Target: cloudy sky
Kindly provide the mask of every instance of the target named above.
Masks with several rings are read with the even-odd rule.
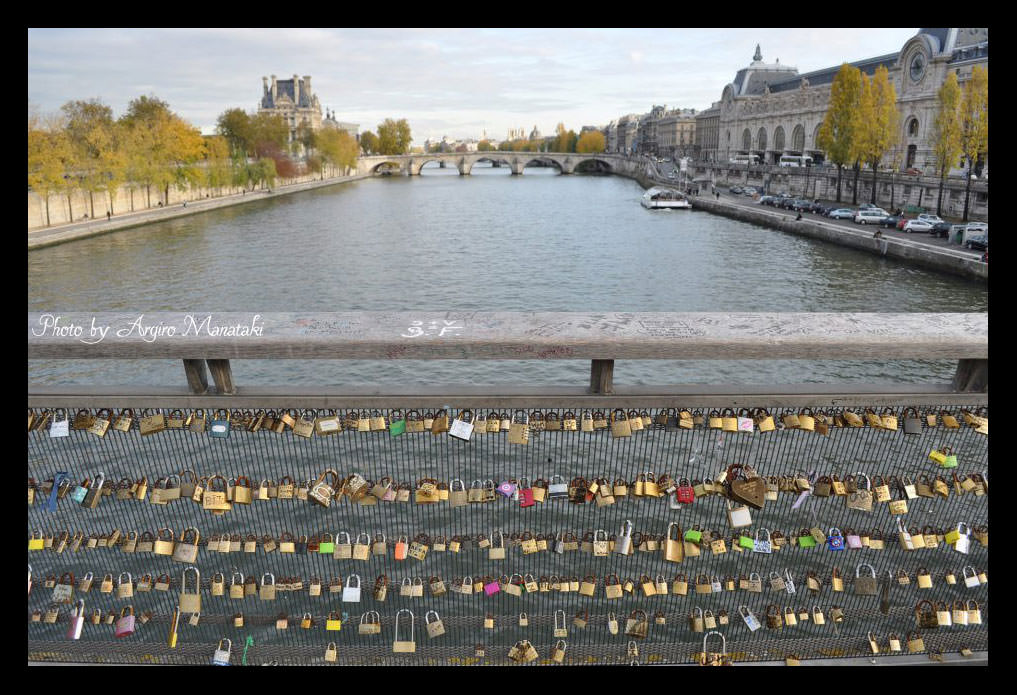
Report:
[[[346,29],[29,29],[28,34],[28,101],[42,113],[54,112],[68,100],[100,97],[119,117],[131,99],[143,94],[156,95],[206,134],[212,132],[219,113],[234,106],[254,111],[262,92],[262,76],[309,75],[322,106],[335,109],[337,118],[373,130],[385,117],[408,118],[417,145],[427,138],[480,137],[483,132],[502,140],[511,126],[551,133],[559,120],[577,131],[583,125],[603,125],[624,114],[647,112],[652,104],[701,109],[709,107],[738,70],[749,63],[758,42],[765,61],[793,65],[801,73],[898,51],[915,29]]]

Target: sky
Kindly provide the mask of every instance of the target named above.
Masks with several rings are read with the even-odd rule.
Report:
[[[645,113],[654,105],[702,110],[717,100],[738,69],[749,65],[758,42],[764,61],[791,65],[803,73],[898,51],[919,29],[631,29],[28,29],[28,102],[40,114],[54,113],[69,100],[99,98],[121,116],[131,98],[151,94],[167,102],[174,111],[207,134],[214,132],[217,116],[230,107],[255,111],[262,94],[262,75],[285,79],[308,74],[322,107],[335,110],[337,120],[360,124],[360,131],[373,130],[384,118],[408,119],[416,146],[429,138],[505,138],[509,128],[537,129],[549,136],[560,121],[577,132],[584,125],[602,126],[627,113]]]

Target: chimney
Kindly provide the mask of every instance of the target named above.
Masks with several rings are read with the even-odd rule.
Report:
[[[276,75],[271,75],[271,89],[272,105],[274,106],[277,99],[277,88]]]
[[[269,90],[268,85],[268,78],[264,76],[263,77],[263,95],[267,95]]]
[[[313,94],[311,90],[311,76],[305,75],[303,78],[303,89],[306,94],[309,104],[313,98]]]
[[[293,92],[294,104],[299,107],[300,101],[300,86],[297,74],[293,74]]]

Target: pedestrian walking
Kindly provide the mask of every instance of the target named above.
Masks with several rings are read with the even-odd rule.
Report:
[[[107,220],[109,221],[111,217],[111,212],[109,211],[107,211]]]

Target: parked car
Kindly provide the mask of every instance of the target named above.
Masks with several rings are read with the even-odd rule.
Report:
[[[908,175],[917,176],[921,176],[923,172],[919,169],[911,167],[905,170],[904,174]]]
[[[729,187],[729,192],[733,194],[739,194],[742,192],[742,188],[739,186],[734,186],[730,188]]]
[[[778,206],[783,209],[792,209],[797,199],[790,197],[782,198]]]
[[[870,203],[864,203],[859,206],[859,210],[877,209],[877,205]]]
[[[773,196],[763,195],[758,199],[757,203],[764,205],[772,205],[772,201],[774,200]]]
[[[759,190],[754,187],[744,187],[742,193],[744,195],[753,196],[759,193]]]
[[[839,208],[831,211],[828,214],[829,217],[835,219],[852,219],[855,215],[855,211],[851,209],[847,208]]]
[[[965,244],[966,248],[973,250],[978,250],[987,251],[988,242],[987,239],[987,235],[979,235],[969,238]]]
[[[852,220],[857,224],[878,224],[878,222],[887,216],[886,212],[878,209],[873,209],[859,209]]]
[[[917,219],[907,220],[903,227],[903,231],[907,233],[918,232],[929,232],[932,228],[932,223],[916,218]]]
[[[890,215],[885,217],[878,223],[880,227],[895,228],[902,218],[899,216],[894,215]]]
[[[934,223],[930,231],[930,235],[936,237],[946,238],[952,225],[947,222]]]
[[[922,213],[917,216],[917,219],[927,222],[931,224],[935,224],[943,222],[941,218],[934,214]]]

